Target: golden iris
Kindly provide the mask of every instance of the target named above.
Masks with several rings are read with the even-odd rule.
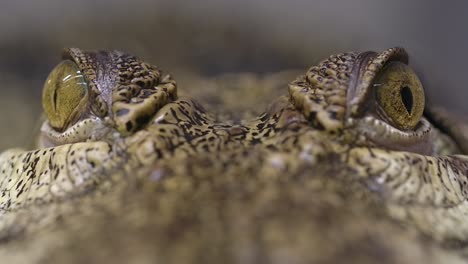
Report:
[[[423,114],[425,101],[423,88],[420,81],[412,69],[404,63],[398,62],[390,62],[383,70],[374,83],[374,87],[377,89],[376,94],[378,104],[381,110],[383,110],[385,117],[389,118],[396,127],[403,130],[409,130],[414,129],[420,120]]]
[[[65,60],[54,68],[49,75],[44,85],[42,99],[43,107],[50,125],[55,129],[59,131],[63,131],[69,127],[69,125],[76,121],[80,116],[86,106],[88,91],[88,86],[81,71],[75,63],[69,60]]]

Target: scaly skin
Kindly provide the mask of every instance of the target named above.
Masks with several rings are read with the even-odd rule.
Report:
[[[262,115],[238,122],[224,119],[226,115],[211,114],[190,97],[178,97],[176,82],[157,68],[121,52],[86,52],[76,49],[66,50],[64,58],[73,60],[82,72],[88,85],[85,105],[70,125],[60,130],[44,122],[37,150],[8,150],[0,154],[0,232],[1,238],[0,257],[4,262],[50,263],[368,263],[464,263],[463,251],[468,240],[468,185],[468,156],[464,156],[467,144],[466,127],[440,111],[427,111],[430,122],[423,116],[413,130],[396,129],[375,102],[374,81],[390,62],[397,61],[406,64],[408,60],[404,49],[394,48],[381,53],[346,53],[332,56],[289,84],[289,96],[276,99]]]

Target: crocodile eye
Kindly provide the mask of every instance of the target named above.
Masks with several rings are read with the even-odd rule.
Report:
[[[88,86],[83,75],[76,64],[69,60],[65,60],[54,68],[49,75],[44,85],[42,99],[43,107],[50,125],[55,129],[59,131],[64,131],[69,125],[77,120],[86,106],[88,90]]]
[[[410,130],[415,128],[422,116],[425,102],[424,93],[421,82],[411,68],[405,64],[400,62],[390,62],[383,70],[374,83],[374,87],[377,89],[376,94],[378,105],[378,112],[382,114],[394,124],[398,128],[404,130]]]

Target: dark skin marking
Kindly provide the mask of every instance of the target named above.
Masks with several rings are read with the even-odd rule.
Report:
[[[127,121],[126,123],[126,127],[127,131],[131,131],[133,127],[133,125],[131,121]]]

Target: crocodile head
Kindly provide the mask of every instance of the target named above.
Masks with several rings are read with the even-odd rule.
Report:
[[[226,259],[278,260],[285,259],[336,262],[352,254],[354,264],[381,260],[379,253],[387,255],[387,262],[415,260],[408,252],[418,252],[418,260],[433,261],[425,254],[430,251],[445,257],[443,246],[463,245],[468,239],[468,226],[465,222],[468,166],[466,126],[443,112],[426,108],[423,85],[408,64],[408,56],[402,48],[393,48],[382,52],[346,53],[330,56],[284,87],[285,95],[275,100],[265,112],[249,120],[234,121],[210,114],[192,98],[178,97],[175,82],[156,67],[118,51],[85,52],[78,49],[66,49],[63,61],[51,72],[44,86],[43,103],[47,119],[42,126],[38,149],[30,151],[8,150],[0,155],[0,175],[2,179],[0,205],[3,211],[0,234],[15,242],[18,233],[29,238],[32,245],[42,242],[41,231],[45,225],[59,231],[48,235],[70,243],[69,256],[77,256],[75,249],[88,248],[90,256],[95,245],[105,252],[114,252],[123,246],[117,242],[101,243],[101,234],[108,232],[133,245],[127,257],[142,254],[148,257],[147,246],[154,245],[157,257],[172,260],[199,259],[204,262]],[[57,218],[69,220],[72,231],[57,228]],[[233,99],[240,103],[244,97],[256,96],[253,91]],[[80,244],[73,244],[71,237],[81,237]],[[125,231],[114,233],[122,224]],[[101,217],[99,208],[109,213]]]

